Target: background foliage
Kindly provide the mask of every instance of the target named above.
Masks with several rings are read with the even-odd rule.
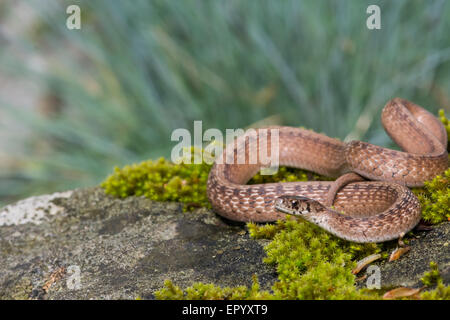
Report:
[[[14,165],[0,164],[0,201],[8,201],[29,195],[100,183],[114,167],[169,155],[174,143],[170,141],[171,132],[178,127],[192,129],[194,120],[203,120],[203,128],[244,128],[260,122],[303,126],[343,139],[355,138],[386,146],[391,144],[380,124],[379,114],[385,102],[396,96],[407,98],[436,113],[440,107],[449,111],[450,67],[450,3],[444,0],[426,1],[296,1],[151,1],[89,0],[81,1],[32,0],[23,2],[34,18],[21,37],[7,36],[9,25],[0,23],[2,48],[13,48],[0,50],[0,73],[12,79],[27,79],[44,90],[45,94],[37,111],[25,109],[0,95],[0,107],[26,126],[29,133],[25,141],[8,138],[3,151]],[[82,30],[67,30],[65,8],[70,4],[78,4],[82,11]],[[381,6],[382,30],[368,30],[366,9],[371,3]],[[0,19],[4,19],[14,1],[0,3]],[[44,62],[44,67],[37,67],[29,57],[37,54]],[[23,152],[10,153],[7,148],[24,143]]]

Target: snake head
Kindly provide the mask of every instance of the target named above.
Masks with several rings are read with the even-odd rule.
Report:
[[[284,195],[277,198],[275,202],[275,209],[286,214],[298,216],[302,216],[307,215],[311,213],[317,213],[324,210],[326,208],[317,201],[306,197],[300,196],[288,195]]]

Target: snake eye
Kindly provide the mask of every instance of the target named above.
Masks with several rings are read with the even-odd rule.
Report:
[[[311,199],[304,197],[300,196],[286,195],[282,195],[276,199],[275,204],[275,209],[286,214],[294,215],[299,216],[305,214],[310,213],[309,202]]]

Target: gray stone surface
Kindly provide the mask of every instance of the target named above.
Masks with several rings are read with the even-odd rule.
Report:
[[[411,250],[399,259],[391,262],[385,261],[379,263],[381,270],[381,286],[391,286],[420,287],[423,285],[420,279],[426,271],[430,271],[430,262],[432,261],[437,263],[442,277],[446,285],[450,284],[450,223],[448,222],[433,227],[433,230],[424,232],[414,232],[414,236],[409,243]]]
[[[162,287],[165,279],[171,279],[175,284],[185,287],[197,281],[212,282],[224,286],[251,284],[252,274],[257,274],[262,286],[268,288],[276,277],[274,269],[262,263],[264,255],[263,242],[250,239],[243,225],[229,225],[205,208],[183,214],[181,204],[154,202],[144,198],[131,197],[124,200],[115,199],[104,194],[100,188],[75,190],[69,197],[51,197],[47,205],[39,200],[39,212],[47,212],[46,216],[39,215],[39,220],[30,222],[29,215],[24,215],[22,223],[20,219],[9,219],[16,223],[0,225],[0,299],[22,298],[55,299],[118,299],[153,298],[154,291]],[[62,278],[52,284],[47,293],[42,289],[54,273],[63,266]],[[73,277],[78,267],[80,271],[80,289],[74,288],[77,283]],[[16,212],[12,206],[5,212],[0,210],[0,220],[7,214]]]
[[[132,197],[122,200],[105,195],[100,188],[91,188],[45,196],[31,198],[0,210],[0,299],[134,299],[138,297],[153,299],[155,290],[162,287],[165,279],[170,279],[177,285],[185,287],[199,281],[225,286],[250,285],[252,275],[257,274],[262,287],[268,290],[277,278],[274,267],[263,264],[265,240],[251,240],[243,225],[229,224],[207,209],[184,213],[181,204],[154,202],[144,198]],[[396,262],[378,261],[383,286],[420,286],[420,277],[428,270],[430,261],[437,261],[442,272],[445,282],[449,284],[449,247],[450,223],[444,223],[427,232],[415,232],[416,239],[411,240],[411,251]],[[78,269],[80,282],[75,282]]]

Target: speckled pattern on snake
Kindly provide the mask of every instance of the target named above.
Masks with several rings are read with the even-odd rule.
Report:
[[[305,169],[330,177],[342,177],[335,181],[320,181],[273,183],[245,185],[261,168],[261,164],[229,164],[224,162],[214,164],[209,175],[207,186],[207,193],[214,210],[225,218],[237,221],[267,222],[285,218],[286,213],[298,215],[341,238],[356,242],[383,242],[401,237],[417,225],[420,219],[421,209],[418,200],[408,187],[423,186],[424,181],[430,180],[448,169],[447,134],[441,122],[430,113],[414,103],[396,97],[387,103],[382,112],[382,123],[387,133],[400,147],[403,151],[392,150],[360,141],[343,142],[308,130],[291,127],[266,127],[268,134],[268,146],[270,150],[270,136],[273,129],[277,129],[279,134],[279,165]],[[226,147],[222,155],[224,158],[228,149],[232,147],[235,159],[239,153],[244,152],[248,160],[249,146],[252,136],[242,135]],[[245,139],[243,144],[239,144],[240,139]]]

